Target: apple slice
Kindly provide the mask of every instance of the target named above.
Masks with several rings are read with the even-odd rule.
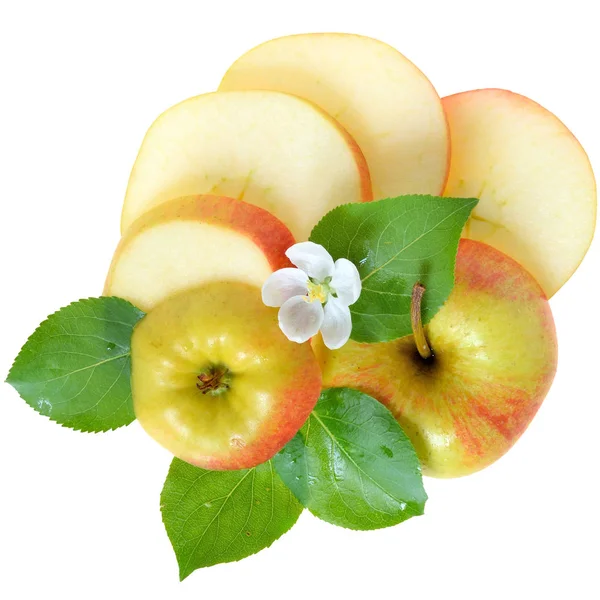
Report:
[[[193,196],[176,199],[162,204],[145,214],[132,225],[120,242],[113,258],[104,289],[104,295],[123,297],[146,312],[162,300],[180,291],[214,280],[237,281],[260,287],[272,272],[291,265],[284,253],[295,242],[292,234],[283,223],[263,209],[231,198],[211,196]]]
[[[169,109],[157,119],[147,132],[131,174],[122,214],[122,232],[126,231],[134,220],[149,209],[173,198],[195,194],[212,194],[233,197],[264,208],[286,223],[298,240],[307,239],[313,226],[330,210],[343,203],[367,201],[372,199],[368,169],[360,149],[341,126],[317,107],[299,98],[271,91],[248,91],[208,94],[192,98]]]
[[[441,194],[447,176],[449,157],[449,141],[447,125],[440,99],[431,83],[415,65],[393,48],[377,40],[357,35],[334,33],[293,35],[272,40],[251,50],[236,61],[224,76],[219,89],[223,91],[234,90],[267,89],[294,94],[317,104],[342,124],[359,144],[367,160],[372,180],[374,197],[378,199],[410,193]]]
[[[451,130],[452,156],[450,172],[444,195],[454,197],[479,197],[480,201],[465,229],[465,237],[488,243],[517,260],[538,280],[549,298],[573,275],[592,241],[596,216],[596,185],[588,157],[577,140],[557,117],[530,99],[506,90],[485,89],[461,93],[442,99]]]

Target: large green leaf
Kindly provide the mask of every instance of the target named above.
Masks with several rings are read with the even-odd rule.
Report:
[[[275,472],[271,461],[250,469],[231,471],[211,471],[198,468],[174,458],[161,495],[161,506],[164,523],[178,560],[181,580],[197,569],[221,563],[240,560],[269,546],[293,526],[302,511],[302,507]]]
[[[377,342],[388,341],[411,334],[410,312],[411,294],[414,283],[421,282],[426,288],[422,309],[423,322],[427,323],[441,307],[451,292],[454,282],[454,268],[459,238],[471,211],[477,203],[477,199],[447,198],[414,195],[386,199],[371,203],[342,205],[326,215],[311,232],[310,240],[324,246],[335,259],[347,258],[357,266],[362,280],[362,292],[358,302],[351,307],[353,326],[351,338],[360,342]]]
[[[145,314],[125,300],[113,296],[81,300],[64,307],[44,321],[23,346],[6,379],[19,393],[24,400],[37,411],[62,425],[83,431],[106,431],[126,425],[134,420],[130,383],[130,344],[133,327]]]
[[[353,529],[375,529],[390,526],[422,513],[427,497],[423,487],[420,465],[412,444],[388,410],[374,399],[355,390],[343,388],[325,390],[307,422],[293,439],[273,460],[278,473],[304,506],[316,516],[333,524]]]

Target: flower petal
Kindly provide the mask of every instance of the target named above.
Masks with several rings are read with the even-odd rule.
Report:
[[[334,298],[330,298],[325,306],[324,313],[324,319],[321,328],[322,337],[325,344],[329,349],[334,350],[343,346],[348,340],[350,336],[352,328],[351,315],[348,306],[341,300]]]
[[[279,312],[279,327],[289,340],[299,343],[305,342],[318,333],[324,318],[324,313],[322,305],[318,302],[309,302],[305,296],[296,296],[286,301],[282,306]]]
[[[322,245],[307,241],[296,244],[292,246],[286,251],[286,255],[292,263],[319,282],[323,282],[328,277],[332,277],[334,273],[334,263],[332,257]]]
[[[357,268],[352,262],[344,258],[340,258],[335,263],[335,268],[333,277],[330,286],[336,292],[337,296],[342,302],[348,306],[354,304],[359,298],[362,288],[361,278]]]
[[[265,282],[262,288],[262,299],[264,304],[271,307],[281,307],[286,301],[295,296],[303,296],[308,294],[308,275],[302,270],[295,268],[284,268],[272,273]]]

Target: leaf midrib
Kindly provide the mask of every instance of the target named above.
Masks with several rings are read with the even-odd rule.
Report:
[[[94,369],[104,364],[123,358],[129,357],[132,353],[128,352],[123,354],[111,357],[103,360],[69,372],[54,378],[33,382],[37,385],[41,384],[45,384],[65,378],[90,369]]]
[[[189,565],[197,550],[202,540],[215,521],[220,515],[228,501],[237,489],[248,476],[251,473],[256,469],[252,468],[243,476],[227,495],[215,515],[208,524],[199,538],[193,549],[190,553],[184,567],[181,570],[181,574],[186,576],[191,573],[188,570]]]
[[[386,495],[402,506],[403,504],[407,509],[409,506],[409,502],[397,498],[384,488],[356,463],[356,461],[350,456],[346,450],[319,417],[315,410],[311,415],[316,419],[335,445],[339,447],[342,452],[356,468],[361,473]]]
[[[360,280],[363,283],[376,273],[391,263],[406,250],[419,241],[438,227],[447,220],[459,212],[465,209],[465,205],[463,205],[447,215],[442,220],[437,222],[433,227],[423,232],[417,237],[411,241],[408,245],[404,246],[394,255],[387,261],[372,271]],[[399,215],[398,217],[389,223],[384,231],[395,221],[399,219],[403,215]],[[377,251],[379,247],[379,242],[377,245]],[[380,237],[383,235],[383,231]]]

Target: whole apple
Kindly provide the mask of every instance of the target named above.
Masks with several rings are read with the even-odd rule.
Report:
[[[132,390],[135,414],[144,429],[155,439],[179,458],[197,466],[214,470],[250,468],[268,460],[290,440],[307,419],[321,392],[321,374],[310,344],[296,344],[287,340],[278,327],[277,314],[262,303],[260,289],[242,282],[213,282],[175,294],[157,305],[135,328],[132,339]]]
[[[455,272],[455,286],[448,300],[425,329],[425,339],[416,324],[415,334],[392,342],[375,344],[361,344],[351,341],[339,350],[329,351],[318,338],[313,343],[322,368],[324,387],[352,387],[375,397],[389,408],[415,446],[425,474],[438,477],[455,477],[470,474],[491,464],[507,452],[529,425],[551,386],[557,365],[557,344],[554,324],[547,298],[536,280],[514,260],[488,245],[470,240],[460,240]]]

